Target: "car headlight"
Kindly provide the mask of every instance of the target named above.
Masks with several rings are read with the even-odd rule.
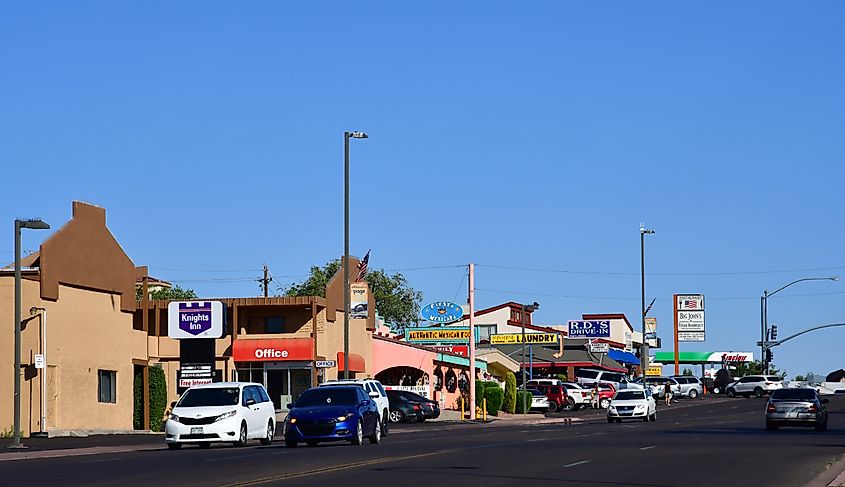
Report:
[[[351,417],[351,415],[347,415],[342,415],[337,417],[336,419],[338,422],[342,422],[345,421]]]
[[[215,422],[219,421],[233,417],[237,414],[237,411],[233,410],[227,412],[220,415],[215,418]]]
[[[636,409],[641,410],[639,409],[644,409],[646,405],[640,404],[636,406]]]
[[[178,415],[170,413],[169,419],[176,422],[180,422],[180,419]]]
[[[297,422],[297,418],[296,418],[289,415],[285,418],[285,421],[291,424],[295,424]]]

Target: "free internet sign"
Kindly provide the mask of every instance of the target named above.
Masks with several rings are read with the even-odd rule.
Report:
[[[210,338],[220,338],[223,334],[223,304],[218,301],[186,301],[168,303],[168,336],[177,339]]]

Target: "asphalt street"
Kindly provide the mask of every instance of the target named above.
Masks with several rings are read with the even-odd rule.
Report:
[[[446,424],[430,423],[394,426],[381,445],[326,444],[315,447],[285,448],[280,442],[267,447],[253,446],[238,449],[223,444],[204,451],[190,446],[178,451],[169,451],[152,436],[124,451],[108,452],[109,446],[88,455],[16,460],[10,453],[0,454],[0,477],[4,484],[115,485],[212,485],[216,486],[277,485],[316,486],[337,485],[400,485],[404,487],[459,484],[511,487],[518,484],[573,486],[638,486],[642,487],[759,485],[792,487],[804,485],[845,455],[845,397],[831,399],[829,431],[821,433],[808,429],[786,429],[768,433],[763,426],[764,400],[708,397],[702,400],[686,400],[669,407],[659,405],[657,423],[606,424],[603,412],[589,410],[553,417],[572,417],[584,420],[570,424],[508,424],[504,421],[488,424]]]

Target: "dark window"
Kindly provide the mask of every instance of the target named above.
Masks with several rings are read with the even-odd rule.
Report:
[[[577,377],[593,379],[597,378],[598,374],[600,374],[596,371],[588,370],[581,370],[576,372]]]
[[[268,317],[266,320],[266,333],[283,333],[284,331],[285,322],[284,317]]]
[[[239,401],[240,392],[237,387],[224,387],[219,388],[206,388],[188,389],[176,405],[179,407],[195,407],[218,406],[226,406],[237,405]]]
[[[801,400],[812,401],[816,399],[816,392],[811,389],[782,389],[773,391],[771,398],[773,400]]]
[[[263,387],[258,387],[257,389],[259,394],[261,398],[261,402],[269,402],[270,400],[269,396],[266,391]]]
[[[98,370],[98,402],[105,403],[116,403],[116,371],[102,370]]]
[[[382,396],[386,396],[386,392],[382,385],[380,383],[376,382],[375,384]]]
[[[320,387],[318,388],[310,389],[302,393],[299,397],[296,403],[296,407],[324,406],[337,405],[356,405],[361,399],[362,390],[351,387]]]

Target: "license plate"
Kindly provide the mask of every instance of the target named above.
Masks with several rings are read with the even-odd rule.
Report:
[[[203,428],[201,427],[192,427],[190,431],[190,434],[194,435],[195,434],[203,434]]]

